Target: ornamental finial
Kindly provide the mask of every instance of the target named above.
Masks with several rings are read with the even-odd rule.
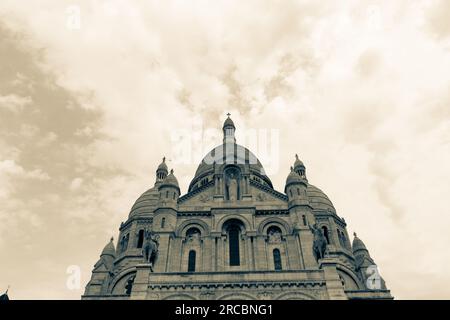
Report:
[[[227,114],[228,118],[232,115],[228,112]]]

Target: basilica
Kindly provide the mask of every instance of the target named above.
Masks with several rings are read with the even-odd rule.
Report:
[[[286,170],[287,176],[283,192],[275,190],[260,161],[251,151],[236,142],[234,124],[229,115],[223,125],[223,143],[211,150],[200,163],[186,193],[182,194],[173,170],[169,170],[164,158],[156,171],[155,183],[136,200],[126,220],[120,224],[118,244],[112,239],[104,248],[88,282],[82,299],[187,299],[191,300],[262,299],[393,299],[364,243],[355,233],[352,243],[346,229],[346,222],[337,213],[332,203],[325,193],[308,181],[305,164],[296,155],[292,167]]]

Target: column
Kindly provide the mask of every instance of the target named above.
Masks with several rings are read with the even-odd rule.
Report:
[[[290,235],[286,235],[286,249],[288,257],[289,265],[290,269],[292,270],[301,269],[302,264],[301,263],[300,251],[297,246],[295,236]]]
[[[154,267],[153,265],[154,272],[165,272],[166,270],[168,257],[170,241],[170,237],[168,233],[161,233],[160,235],[157,258]]]
[[[301,250],[303,256],[304,268],[307,269],[313,269],[317,268],[317,262],[314,256],[313,251],[313,236],[311,232],[307,227],[305,228],[301,227],[303,228],[298,229],[298,237]]]
[[[170,262],[170,266],[169,271],[172,272],[179,272],[180,270],[182,251],[181,245],[182,241],[182,237],[175,237],[171,242],[171,248],[172,246],[170,257],[169,256]]]
[[[327,292],[330,300],[346,300],[348,299],[344,291],[344,288],[336,268],[336,263],[333,259],[327,258],[321,259],[321,261],[319,268],[323,269],[324,273],[324,277],[326,282]]]
[[[256,257],[257,255],[256,262],[256,266],[257,270],[266,270],[268,269],[267,260],[266,247],[265,240],[265,236],[264,236],[258,235],[260,236],[256,236]]]
[[[213,251],[212,246],[213,248],[212,242],[213,238],[209,237],[202,237],[200,246],[201,246],[202,263],[202,267],[201,271],[212,271],[213,269],[211,257],[213,256]]]

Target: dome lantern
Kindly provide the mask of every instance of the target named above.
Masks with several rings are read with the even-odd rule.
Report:
[[[179,197],[180,197],[180,190],[177,178],[174,175],[174,171],[175,170],[171,169],[169,174],[161,183],[158,188],[159,193],[158,206],[158,210],[161,208],[170,208],[176,210]]]
[[[166,158],[164,157],[163,156],[162,162],[158,167],[156,171],[156,183],[159,183],[163,181],[167,176],[168,172],[168,168],[165,162]]]
[[[223,133],[224,135],[223,140],[224,144],[227,143],[236,143],[235,134],[235,128],[236,130],[234,123],[230,117],[231,114],[229,113],[226,115],[228,116],[224,123],[223,128]]]
[[[298,154],[295,154],[295,157],[296,159],[294,163],[294,170],[301,178],[306,179],[306,169],[302,161],[299,159]]]
[[[289,204],[301,203],[300,202],[304,203],[308,203],[307,188],[307,184],[306,180],[299,175],[294,169],[294,166],[289,169],[291,170],[286,180],[285,188],[285,192],[288,197]]]

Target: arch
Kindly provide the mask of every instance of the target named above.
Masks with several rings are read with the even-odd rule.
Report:
[[[135,267],[131,267],[131,268],[126,269],[119,273],[111,282],[109,287],[112,294],[114,294],[114,290],[116,290],[117,284],[121,283],[122,281],[123,280],[128,279],[130,275],[134,274],[135,276],[136,272],[136,268]]]
[[[177,237],[185,237],[186,235],[187,230],[188,230],[192,227],[196,227],[199,229],[201,234],[207,236],[209,235],[209,228],[208,224],[203,221],[199,219],[189,219],[180,224],[175,233]]]
[[[358,277],[349,269],[341,264],[339,264],[336,268],[338,272],[338,273],[342,273],[342,274],[347,276],[347,277],[351,278],[356,285],[358,289],[365,289],[365,287]]]
[[[197,233],[198,234],[200,235],[198,236],[201,236],[201,232],[197,226],[191,226],[186,230],[185,234],[187,238],[188,237]]]
[[[302,221],[304,226],[308,226],[307,225],[306,215],[302,215]]]
[[[195,272],[196,264],[196,252],[195,250],[191,250],[189,251],[188,260],[188,272]]]
[[[138,233],[137,248],[142,248],[144,239],[144,231],[142,228]]]
[[[288,223],[284,220],[280,218],[276,217],[272,217],[264,220],[259,224],[258,231],[259,234],[267,234],[267,229],[273,225],[277,226],[281,229],[282,235],[288,235],[292,233],[292,230]]]
[[[325,225],[323,225],[319,228],[321,228],[324,236],[327,242],[327,244],[328,244],[332,243],[330,241],[329,230],[327,226]]]
[[[224,225],[225,225],[231,220],[237,220],[241,222],[244,228],[243,233],[245,234],[246,231],[251,230],[250,226],[250,222],[244,217],[242,215],[236,214],[227,214],[218,221],[216,228],[216,230],[221,231],[224,233]]]
[[[167,296],[162,299],[163,300],[197,300],[196,298],[190,295],[186,294],[174,294]]]
[[[275,298],[275,300],[316,300],[316,298],[310,295],[306,294],[302,292],[286,292],[288,293],[283,293]]]
[[[229,250],[229,265],[232,266],[239,266],[240,264],[240,241],[241,227],[241,223],[237,222],[237,220],[229,220],[231,221],[226,227],[228,236]]]
[[[249,294],[243,293],[228,293],[230,294],[226,294],[218,298],[218,300],[257,300],[257,298]]]
[[[267,234],[270,234],[272,232],[280,232],[280,233],[282,232],[280,227],[275,224],[274,225],[270,225],[267,229]]]
[[[161,221],[161,225],[160,226],[162,230],[165,226],[166,218],[164,217],[162,217]]]

